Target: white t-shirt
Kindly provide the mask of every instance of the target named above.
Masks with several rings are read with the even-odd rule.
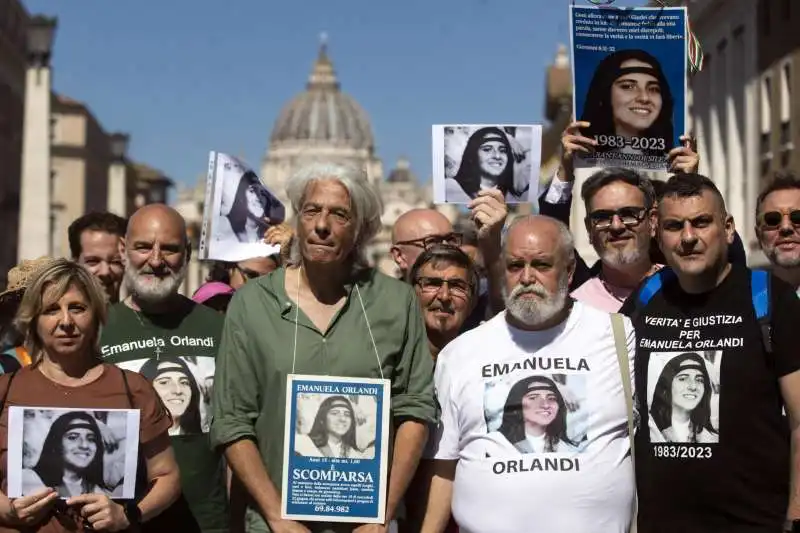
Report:
[[[443,413],[426,454],[437,459],[458,460],[451,511],[463,533],[627,533],[631,520],[634,488],[625,397],[609,314],[576,301],[567,321],[547,331],[529,332],[510,327],[503,313],[452,341],[438,356],[435,377],[436,392]],[[634,353],[635,339],[631,322],[624,318],[628,353]]]

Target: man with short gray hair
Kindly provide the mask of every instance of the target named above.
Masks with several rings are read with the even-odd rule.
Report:
[[[626,351],[636,347],[631,322],[570,299],[568,287],[575,269],[574,244],[566,225],[554,219],[539,215],[516,218],[509,227],[503,246],[506,311],[450,342],[438,356],[435,375],[437,398],[443,413],[432,444],[434,465],[422,533],[442,533],[452,513],[462,533],[490,531],[494,533],[573,533],[580,530],[607,533],[628,531],[631,523],[635,489],[630,453],[630,430],[633,424],[631,380]]]
[[[410,285],[377,272],[366,264],[365,247],[380,229],[381,201],[361,170],[332,164],[315,164],[303,169],[289,181],[287,192],[297,219],[289,266],[249,282],[235,294],[227,312],[214,389],[214,418],[211,432],[213,446],[224,449],[229,464],[252,498],[246,519],[248,531],[297,532],[383,532],[397,516],[398,507],[415,470],[436,411],[433,389],[433,365],[418,302]],[[286,382],[290,368],[292,373],[367,378],[391,379],[393,436],[385,524],[358,526],[336,523],[290,521],[282,518],[281,506],[284,448]]]

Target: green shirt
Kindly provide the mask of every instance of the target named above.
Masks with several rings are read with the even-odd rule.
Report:
[[[101,333],[101,352],[105,361],[142,374],[152,383],[174,420],[170,433],[175,456],[180,470],[183,493],[194,515],[204,532],[226,532],[228,528],[228,506],[225,485],[225,469],[221,452],[212,450],[208,438],[211,411],[210,405],[215,369],[215,363],[224,317],[215,311],[182,297],[180,308],[161,316],[139,314],[121,302],[110,307],[107,323]]]
[[[294,294],[291,299],[285,289],[285,269],[279,269],[270,274],[251,281],[237,291],[228,309],[217,364],[216,383],[213,394],[212,445],[219,446],[244,438],[252,438],[256,441],[268,474],[277,488],[281,490],[286,387],[287,376],[292,370],[296,314],[298,318],[295,374],[303,374],[369,378],[381,378],[378,363],[370,337],[369,324],[378,352],[384,377],[391,380],[391,412],[395,423],[408,419],[431,423],[436,421],[436,409],[433,391],[433,360],[428,349],[424,324],[416,297],[411,286],[373,270],[365,271],[357,281],[368,321],[353,285],[346,286],[348,296],[342,308],[334,317],[326,333],[321,333],[301,310],[297,313]]]

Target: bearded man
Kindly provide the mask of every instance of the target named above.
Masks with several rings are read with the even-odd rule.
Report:
[[[614,532],[629,531],[634,501],[634,477],[630,458],[629,421],[625,391],[633,376],[620,370],[616,340],[621,354],[636,347],[631,321],[619,317],[616,337],[610,314],[571,299],[567,291],[576,267],[572,235],[563,223],[542,215],[516,218],[510,225],[503,246],[506,310],[449,343],[439,354],[435,371],[435,387],[442,414],[432,442],[434,465],[422,533],[440,533],[445,529],[451,513],[462,533],[483,532],[573,533],[577,531]]]
[[[125,264],[124,281],[128,296],[110,308],[107,323],[102,332],[101,353],[105,360],[129,370],[140,372],[152,383],[172,417],[174,426],[169,431],[180,469],[183,493],[191,511],[204,533],[228,532],[228,501],[225,488],[225,469],[222,455],[209,447],[207,434],[210,424],[210,400],[217,352],[223,324],[222,315],[179,294],[191,253],[184,219],[174,209],[162,204],[151,204],[140,209],[130,218],[126,234],[120,245],[120,254]]]

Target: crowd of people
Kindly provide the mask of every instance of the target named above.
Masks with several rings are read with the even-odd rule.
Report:
[[[289,180],[287,193],[295,218],[267,229],[264,240],[280,246],[280,255],[212,265],[209,278],[190,299],[180,294],[192,250],[182,216],[163,203],[143,206],[127,220],[105,212],[80,217],[69,228],[71,257],[24,260],[8,274],[8,287],[0,296],[1,365],[0,392],[0,531],[346,532],[577,533],[707,533],[800,531],[800,462],[794,444],[800,442],[800,357],[793,332],[800,314],[800,179],[780,175],[758,196],[755,230],[771,271],[749,270],[735,224],[711,178],[698,174],[699,158],[688,136],[669,154],[672,177],[654,182],[627,168],[602,168],[583,183],[580,194],[587,212],[584,223],[599,260],[590,266],[577,254],[569,225],[576,153],[593,151],[595,140],[580,134],[589,124],[576,121],[562,135],[562,163],[540,200],[540,214],[511,218],[502,190],[480,189],[468,203],[471,226],[456,227],[435,209],[411,209],[396,220],[390,253],[401,274],[398,280],[378,272],[367,262],[366,247],[381,228],[381,199],[361,170],[330,163],[311,164]],[[383,525],[288,520],[281,513],[287,376],[296,373],[358,378],[387,378],[391,383],[389,477]],[[67,443],[53,438],[48,454],[62,456],[41,490],[9,499],[9,406],[140,410],[136,498],[125,501],[99,489],[105,477],[67,459]],[[353,437],[354,405],[344,396],[333,396],[314,421],[306,443],[312,456],[375,457]],[[333,415],[340,417],[339,429],[321,426]],[[88,435],[97,424],[83,420]]]

